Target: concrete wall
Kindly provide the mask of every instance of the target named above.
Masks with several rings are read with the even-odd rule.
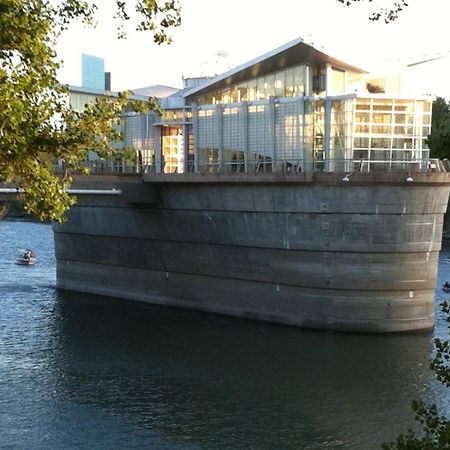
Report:
[[[441,243],[443,216],[447,206],[450,179],[446,174],[414,175],[414,182],[406,182],[404,174],[371,176],[344,183],[338,174],[294,174],[290,176],[272,174],[265,178],[243,175],[232,177],[187,175],[148,176],[144,183],[110,179],[101,183],[103,187],[123,189],[122,196],[80,196],[77,206],[70,210],[66,224],[54,226],[58,286],[69,290],[88,292],[315,328],[355,331],[380,332],[428,330],[433,327],[434,295],[438,254]],[[83,180],[78,187],[99,187],[93,180]]]

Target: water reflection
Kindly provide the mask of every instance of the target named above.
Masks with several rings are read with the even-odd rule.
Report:
[[[428,379],[427,359],[431,349],[430,335],[382,336],[368,335],[364,336],[302,331],[294,328],[256,323],[148,305],[60,291],[58,295],[52,328],[54,354],[48,369],[54,379],[55,395],[61,398],[98,406],[123,417],[142,427],[149,428],[187,443],[192,442],[204,448],[315,448],[376,448],[379,443],[404,430],[411,420],[410,400],[422,394],[422,386]]]

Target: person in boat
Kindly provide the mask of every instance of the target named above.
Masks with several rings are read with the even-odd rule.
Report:
[[[28,249],[26,250],[25,251],[23,255],[23,259],[27,260],[31,260],[34,256],[33,252],[31,251],[33,250]]]
[[[445,282],[443,286],[443,290],[450,290],[450,285],[448,281],[445,281]]]

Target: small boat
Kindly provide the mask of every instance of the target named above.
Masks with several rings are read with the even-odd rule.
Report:
[[[19,257],[21,258],[17,258],[15,263],[18,265],[34,265],[36,261],[36,258],[33,257],[29,258]]]
[[[18,265],[34,265],[36,261],[36,259],[34,254],[31,249],[27,249],[25,250],[24,250],[21,256],[17,258],[15,263]]]
[[[446,281],[442,287],[442,290],[447,293],[449,293],[450,291],[450,284],[447,282]]]

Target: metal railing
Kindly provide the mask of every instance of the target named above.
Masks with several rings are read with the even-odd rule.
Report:
[[[186,161],[183,172],[179,172],[177,166],[171,165],[166,166],[163,162],[150,164],[133,164],[128,162],[96,160],[84,162],[84,167],[88,169],[90,174],[124,174],[171,173],[288,173],[313,172],[384,172],[388,173],[397,171],[422,172],[427,171],[446,172],[448,164],[437,159],[415,160],[401,160],[397,161],[389,160],[357,159],[307,160],[303,159],[271,160],[267,158],[263,160],[216,161]],[[61,171],[61,165],[55,165],[55,172]]]

